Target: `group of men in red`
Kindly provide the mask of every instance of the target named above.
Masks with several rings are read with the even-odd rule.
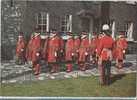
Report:
[[[84,31],[80,34],[76,36],[72,36],[74,35],[70,32],[67,32],[67,40],[65,43],[64,41],[56,30],[52,30],[49,35],[44,40],[44,44],[42,44],[42,40],[38,29],[35,30],[34,34],[32,34],[30,39],[26,47],[25,44],[26,44],[24,40],[22,32],[19,36],[16,49],[16,54],[17,58],[22,59],[26,58],[28,62],[31,60],[35,76],[40,74],[40,63],[41,59],[43,59],[47,62],[51,69],[51,73],[58,72],[59,70],[59,62],[60,64],[63,59],[65,61],[66,67],[66,71],[70,73],[73,69],[73,63],[75,62],[77,63],[80,70],[85,71],[87,67],[87,62],[91,61],[90,62],[98,65],[98,68],[101,75],[100,82],[101,80],[101,84],[109,84],[110,79],[110,75],[111,63],[112,59],[115,59],[117,68],[122,68],[125,51],[127,48],[127,42],[125,38],[124,32],[120,32],[118,39],[114,41],[110,34],[109,29],[109,27],[106,23],[102,28],[103,31],[99,34],[98,34],[94,32],[91,39],[89,39],[88,34],[88,33]],[[63,54],[65,55],[63,56],[59,56]]]

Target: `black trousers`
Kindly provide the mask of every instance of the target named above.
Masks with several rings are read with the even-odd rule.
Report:
[[[102,61],[102,65],[103,69],[102,67],[103,79],[103,83],[107,85],[109,85],[111,80],[110,78],[111,72],[111,61],[107,60],[108,61]]]
[[[20,65],[25,64],[26,58],[25,60],[24,54],[20,54],[20,56],[18,58],[17,56],[16,63]]]

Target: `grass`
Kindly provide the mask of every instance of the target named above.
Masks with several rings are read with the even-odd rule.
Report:
[[[113,77],[113,83],[109,86],[100,86],[98,82],[98,77],[93,76],[89,77],[82,77],[69,79],[59,80],[48,80],[36,82],[21,84],[17,83],[15,84],[1,85],[1,96],[72,96],[77,97],[81,96],[85,97],[98,96],[110,96],[131,97],[135,97],[136,93],[136,74],[129,74],[125,75],[122,75]]]

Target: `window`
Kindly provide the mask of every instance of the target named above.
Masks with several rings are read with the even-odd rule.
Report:
[[[126,27],[125,32],[126,30],[126,36],[128,41],[133,41],[133,22],[126,22]]]
[[[109,24],[111,33],[112,38],[115,38],[115,34],[116,36],[115,31],[115,20],[110,20]]]
[[[49,31],[49,14],[44,12],[40,12],[42,13],[38,13],[37,16],[37,24],[40,29],[41,34],[42,33],[45,33]]]
[[[64,32],[72,32],[72,15],[66,15],[63,19],[62,17],[61,27],[61,31]]]

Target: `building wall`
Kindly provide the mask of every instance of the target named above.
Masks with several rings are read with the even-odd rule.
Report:
[[[18,34],[21,30],[21,26],[24,21],[23,19],[26,8],[26,2],[22,1],[15,1],[11,2],[11,0],[2,0],[1,3],[1,56],[2,60],[5,59],[13,59],[15,55],[15,47]]]
[[[125,31],[125,25],[127,21],[132,21],[134,23],[134,27],[133,34],[134,40],[137,40],[137,9],[136,11],[137,7],[137,3],[136,5],[127,4],[124,2],[111,2],[110,7],[110,12],[109,17],[110,15],[110,20],[115,20],[116,24],[116,33],[119,31]]]
[[[1,4],[2,6],[2,43],[1,54],[2,60],[5,60],[14,59],[15,55],[15,50],[18,33],[21,31],[24,32],[25,36],[26,39],[28,40],[30,36],[30,35],[34,30],[35,25],[36,27],[36,14],[40,12],[48,12],[50,15],[50,28],[55,28],[59,31],[61,31],[61,26],[60,28],[61,21],[61,17],[63,17],[67,14],[72,14],[73,18],[72,19],[72,31],[78,33],[83,30],[81,24],[81,18],[76,14],[79,12],[84,9],[88,9],[92,14],[93,12],[94,18],[98,18],[100,15],[100,3],[96,2],[86,2],[80,1],[82,2],[76,1],[33,1],[25,0],[21,1],[17,0],[2,0]]]
[[[30,33],[34,31],[33,30],[36,24],[36,13],[42,12],[46,12],[49,13],[50,18],[49,16],[50,22],[49,20],[50,27],[48,28],[54,28],[58,30],[59,31],[61,31],[61,18],[68,14],[71,14],[72,16],[72,30],[73,32],[77,32],[77,33],[81,31],[82,27],[81,29],[82,26],[80,26],[81,22],[80,21],[80,17],[76,14],[79,12],[84,9],[87,9],[93,13],[94,17],[99,17],[100,15],[100,6],[99,4],[95,4],[92,2],[86,2],[70,1],[39,1],[31,2],[33,1],[28,1],[27,5],[27,9],[25,21],[24,25],[26,32]]]
[[[101,30],[101,17],[103,13],[100,12],[102,11],[101,4],[103,2],[89,1],[41,1],[25,0],[21,1],[17,0],[2,0],[1,5],[1,21],[2,25],[0,26],[2,27],[1,32],[2,45],[1,46],[1,56],[2,60],[7,60],[14,59],[15,55],[15,48],[18,34],[20,31],[24,32],[25,36],[25,37],[28,41],[30,35],[34,30],[35,25],[36,27],[36,14],[40,12],[48,12],[50,16],[50,22],[49,20],[50,26],[49,28],[55,28],[59,31],[61,31],[61,17],[63,17],[67,14],[72,14],[72,30],[74,33],[78,33],[83,30],[83,26],[81,24],[81,20],[82,18],[77,14],[83,10],[87,11],[92,15],[88,17],[94,18],[93,19],[93,29],[97,31],[98,29]],[[117,31],[122,30],[124,29],[124,25],[125,21],[131,20],[135,23],[134,26],[134,39],[137,40],[137,10],[137,6],[128,5],[122,2],[110,2],[109,17],[111,19],[117,20],[116,21],[116,29]],[[12,3],[10,2],[13,1]]]

